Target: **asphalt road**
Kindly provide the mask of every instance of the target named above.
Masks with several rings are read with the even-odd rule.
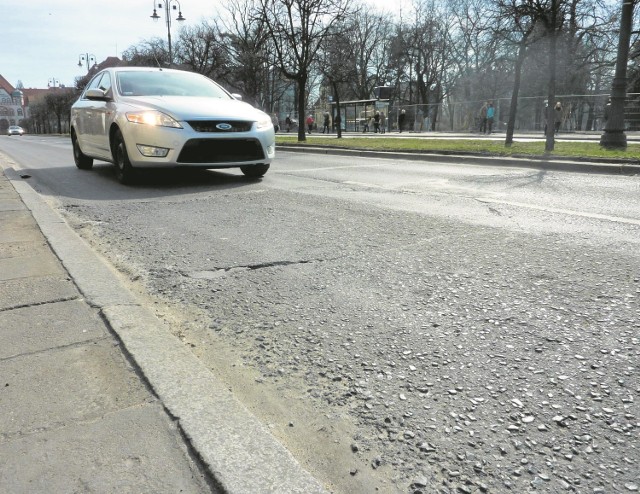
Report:
[[[512,168],[281,153],[263,181],[251,181],[234,171],[146,176],[135,188],[116,183],[110,165],[97,165],[91,173],[75,170],[66,138],[0,139],[0,150],[19,163],[26,180],[66,217],[67,221],[120,271],[161,317],[172,322],[175,336],[224,380],[234,392],[316,477],[336,492],[635,492],[640,484],[639,399],[640,177],[595,175]]]

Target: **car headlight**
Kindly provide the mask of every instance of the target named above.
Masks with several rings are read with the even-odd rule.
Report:
[[[176,128],[183,128],[177,121],[170,116],[159,111],[141,111],[139,112],[130,112],[126,114],[127,120],[132,123],[143,124],[155,126],[160,126]]]
[[[265,116],[261,118],[256,122],[256,126],[257,130],[262,130],[267,128],[272,125],[271,118],[267,115],[265,115]]]

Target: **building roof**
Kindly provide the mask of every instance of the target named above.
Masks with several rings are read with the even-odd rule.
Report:
[[[21,91],[23,92],[25,99],[25,104],[28,104],[28,100],[31,99],[31,102],[37,101],[52,91],[75,91],[75,87],[63,87],[31,88],[22,88]],[[117,66],[125,64],[122,60],[117,57],[111,56],[98,64],[91,67],[86,77],[92,76],[103,68]],[[10,96],[16,88],[11,84],[0,74],[0,88],[4,89]]]
[[[12,94],[15,89],[15,87],[10,84],[1,74],[0,77],[0,88],[4,89],[8,94]]]

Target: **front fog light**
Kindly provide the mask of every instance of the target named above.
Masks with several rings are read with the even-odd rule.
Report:
[[[158,147],[138,144],[137,147],[139,151],[143,156],[148,157],[166,157],[170,149],[166,148]]]

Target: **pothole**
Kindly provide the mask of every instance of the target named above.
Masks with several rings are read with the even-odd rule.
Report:
[[[265,263],[260,263],[251,265],[226,268],[220,268],[212,270],[208,270],[194,271],[183,273],[186,276],[195,279],[206,279],[208,280],[221,278],[231,273],[275,267],[284,266],[308,264],[319,260],[300,260],[298,261],[277,261]]]
[[[251,268],[245,267],[240,267],[238,268],[233,268],[212,270],[198,271],[186,273],[186,277],[187,276],[194,279],[203,279],[210,280],[222,278],[228,274],[233,271],[247,271]]]

